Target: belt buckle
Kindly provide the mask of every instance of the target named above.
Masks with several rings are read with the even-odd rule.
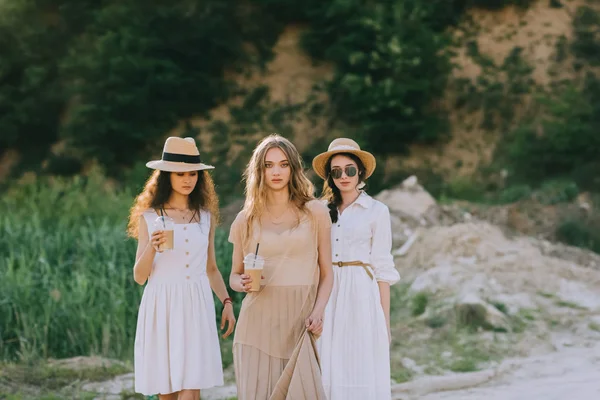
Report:
[[[343,262],[342,261],[338,261],[337,263],[338,267],[341,267],[339,268],[343,267]]]

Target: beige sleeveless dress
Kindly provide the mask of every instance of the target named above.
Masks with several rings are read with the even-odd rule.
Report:
[[[328,219],[314,217],[310,214],[302,217],[299,225],[279,232],[255,224],[252,235],[244,246],[244,255],[254,251],[257,241],[260,240],[259,254],[265,258],[265,264],[261,291],[247,294],[242,304],[233,344],[233,353],[239,400],[312,399],[325,399],[318,360],[307,360],[313,356],[314,339],[306,333],[305,321],[312,311],[315,302],[319,279],[317,243],[317,230],[320,223],[331,223]],[[232,225],[229,238],[230,242],[241,245],[246,223],[245,218],[241,212]],[[312,201],[306,205],[310,209],[321,204]],[[291,358],[297,366],[287,365]],[[295,380],[302,384],[289,385]],[[302,377],[291,377],[295,374]]]

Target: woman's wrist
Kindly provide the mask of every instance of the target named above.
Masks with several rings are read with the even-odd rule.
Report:
[[[147,246],[146,251],[150,251],[152,255],[155,255],[157,251],[155,247],[153,246],[151,242],[148,242]]]
[[[325,310],[325,307],[323,307],[317,304],[315,304],[312,311],[313,315],[315,313],[323,314]]]

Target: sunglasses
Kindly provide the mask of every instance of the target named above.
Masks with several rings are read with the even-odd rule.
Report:
[[[332,168],[329,175],[335,179],[339,179],[341,178],[343,173],[344,173],[349,177],[354,177],[357,173],[358,172],[356,167],[354,166],[346,166],[343,170],[340,168]]]

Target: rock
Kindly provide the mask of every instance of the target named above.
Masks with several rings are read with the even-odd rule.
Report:
[[[113,399],[111,398],[120,399],[121,397],[121,393],[127,392],[132,393],[134,392],[134,376],[133,372],[128,374],[120,375],[108,381],[86,383],[82,386],[82,390],[89,392],[96,393],[99,397],[96,399]]]
[[[454,283],[458,284],[458,280],[453,279],[456,271],[451,264],[443,264],[427,270],[417,276],[412,283],[409,290],[413,293],[425,292],[436,293],[441,290]]]
[[[560,243],[553,243],[547,240],[543,240],[532,238],[527,238],[528,241],[534,246],[540,250],[543,255],[556,258],[586,267],[592,268],[600,270],[600,254],[595,253],[588,250]]]
[[[421,396],[429,393],[443,391],[448,391],[471,387],[479,385],[488,381],[495,377],[499,373],[495,370],[482,371],[467,373],[453,373],[442,376],[426,377],[418,378],[412,381],[394,385],[392,388],[392,399],[403,399],[402,395],[407,394]]]
[[[460,298],[455,305],[458,320],[461,325],[466,326],[482,327],[486,329],[490,329],[508,332],[511,331],[510,322],[505,314],[492,305],[484,301],[475,294],[469,293]]]
[[[401,185],[402,187],[407,189],[411,189],[416,187],[418,183],[418,180],[416,176],[413,175],[406,179],[405,179]]]
[[[394,246],[400,246],[406,242],[414,233],[420,227],[425,227],[435,225],[440,223],[440,210],[435,200],[418,182],[416,176],[411,176],[396,187],[380,192],[375,198],[388,206],[390,212]]]
[[[432,209],[437,209],[437,204],[434,198],[419,184],[415,175],[408,178],[397,187],[380,192],[375,198],[385,204],[390,208],[390,212],[398,216],[411,220],[412,223],[420,224],[422,219],[427,220]]]
[[[78,356],[80,357],[75,357],[63,359],[48,359],[48,366],[54,368],[59,368],[73,370],[104,368],[109,368],[115,366],[126,368],[126,366],[124,362],[117,360],[105,358],[97,356],[85,357],[87,356]]]
[[[424,373],[424,368],[419,366],[415,361],[407,357],[403,357],[401,360],[403,367],[412,372],[416,374],[420,375]]]

